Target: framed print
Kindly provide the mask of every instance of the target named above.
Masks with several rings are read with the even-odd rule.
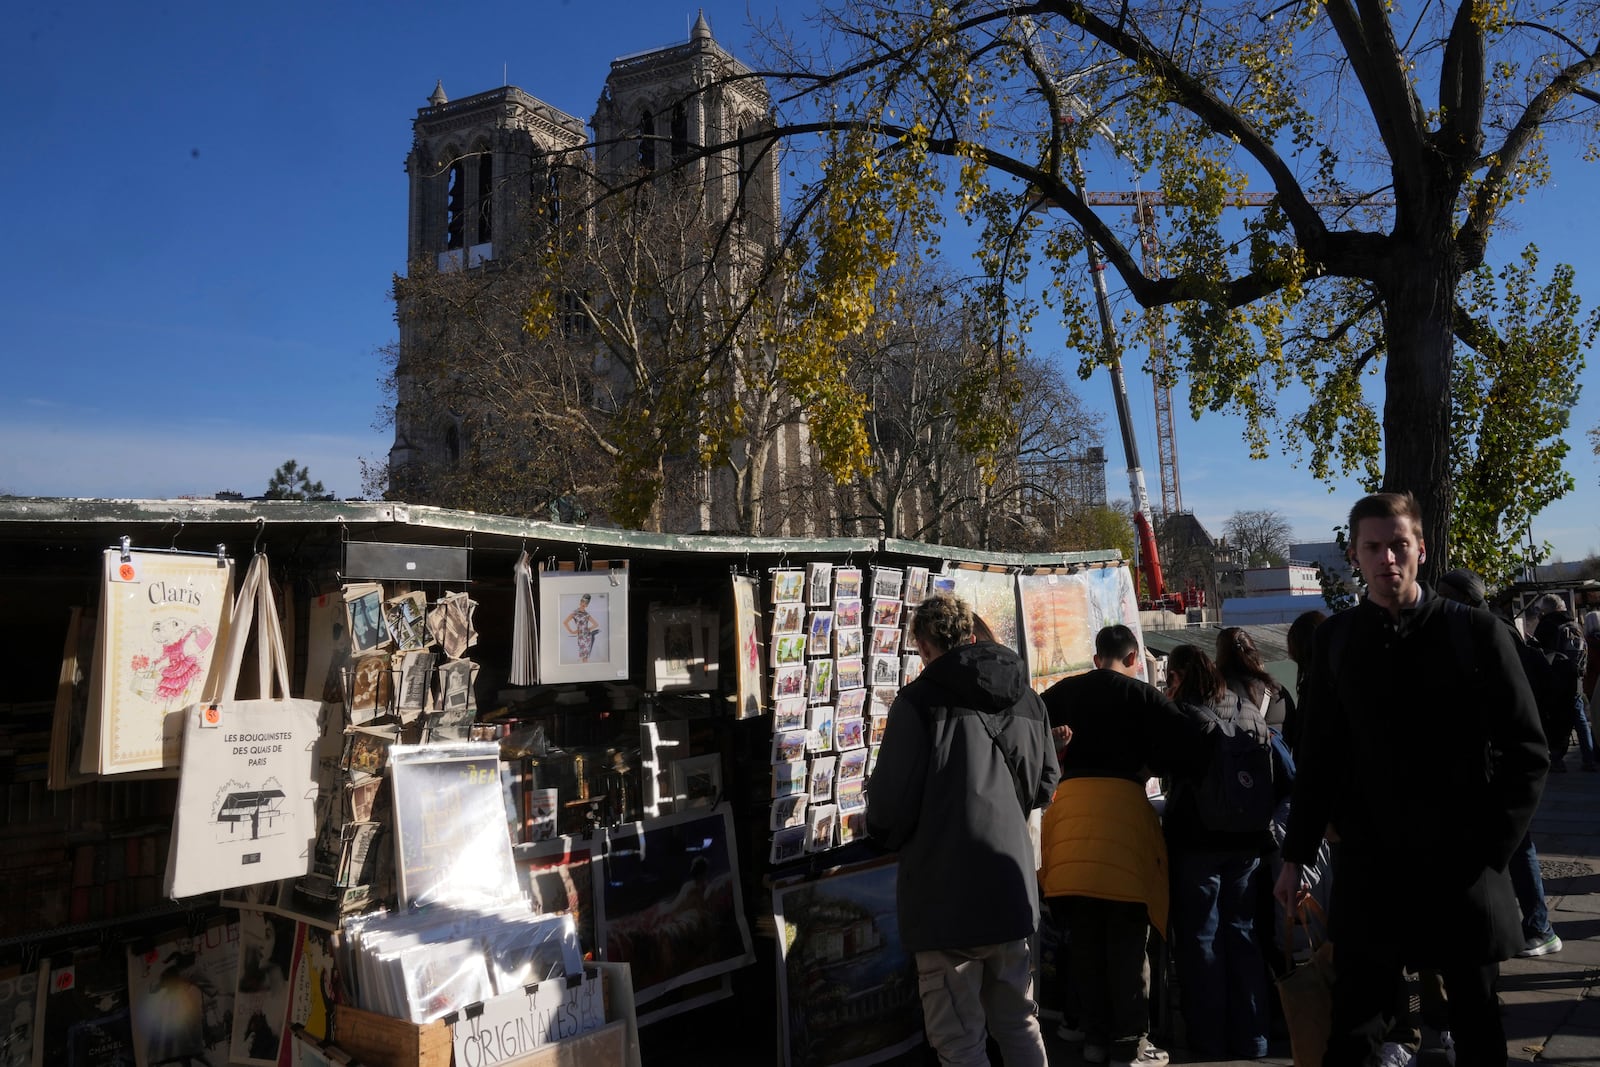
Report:
[[[859,598],[861,594],[862,573],[860,569],[855,567],[834,568],[834,594],[837,599]]]
[[[906,570],[905,589],[903,599],[908,606],[914,606],[920,604],[927,594],[930,569],[922,567],[911,567]]]
[[[831,602],[832,564],[820,562],[807,563],[806,572],[806,602],[813,606],[825,606]]]
[[[585,572],[539,571],[539,668],[541,684],[590,681],[614,681],[628,678],[628,570],[625,564]]]
[[[807,704],[803,697],[789,697],[775,702],[773,729],[775,734],[791,730],[805,729],[807,725]]]
[[[802,759],[785,763],[774,764],[772,774],[772,795],[774,799],[807,792],[809,786],[808,763]]]
[[[804,825],[808,798],[803,794],[797,794],[775,800],[772,805],[769,826],[769,830],[776,831],[791,827]]]
[[[733,578],[734,623],[734,646],[738,667],[736,679],[737,719],[746,719],[761,714],[763,709],[761,624],[755,580],[747,576],[737,575]]]
[[[806,585],[806,571],[798,569],[777,569],[772,572],[771,584],[772,600],[774,604],[793,602],[803,602]]]
[[[835,683],[838,690],[842,691],[859,689],[864,687],[865,681],[864,666],[861,657],[852,657],[842,658],[836,661],[835,674]]]
[[[863,780],[866,774],[866,766],[869,754],[867,748],[856,748],[841,754],[838,770],[839,781],[843,783]]]
[[[780,1032],[783,1067],[882,1063],[923,1044],[924,1031],[914,958],[899,942],[896,892],[897,862],[875,861],[869,864],[845,868],[818,877],[780,882],[772,891],[776,931]],[[837,1010],[836,1004],[872,1003],[874,1009],[868,1019]],[[840,916],[851,916],[851,937],[841,937]],[[818,988],[830,991],[827,999],[815,996]]]
[[[859,718],[840,718],[835,720],[835,747],[842,752],[848,749],[858,749],[863,747],[865,743],[863,720]]]
[[[432,643],[426,623],[426,597],[422,591],[416,590],[383,602],[384,621],[397,647],[402,651],[412,651],[424,648]]]
[[[820,852],[835,848],[835,835],[838,812],[838,808],[832,804],[809,806],[806,815],[807,837],[806,849],[810,852]]]
[[[833,748],[835,709],[827,705],[812,706],[808,727],[805,751],[809,753],[826,752]]]
[[[800,664],[804,662],[809,637],[803,633],[776,634],[773,640],[773,664],[778,665]]]
[[[806,668],[804,664],[776,666],[773,671],[773,696],[775,700],[781,700],[789,697],[804,696],[806,692]]]
[[[682,607],[651,604],[648,615],[648,667],[646,689],[652,692],[675,691],[703,691],[706,686],[706,659],[700,607]]]
[[[901,675],[902,665],[899,657],[893,656],[873,656],[870,660],[871,673],[870,678],[873,687],[891,687],[898,688],[901,684]]]
[[[872,602],[872,624],[874,628],[889,627],[899,627],[902,609],[902,600],[887,598],[875,598]]]
[[[865,708],[868,692],[864,687],[842,691],[837,694],[835,705],[839,716],[845,718],[862,716]]]
[[[901,630],[897,627],[874,627],[872,631],[873,638],[872,645],[872,654],[877,655],[898,655],[901,650]]]
[[[642,1004],[683,985],[743,967],[755,959],[738,879],[738,863],[731,810],[725,804],[714,810],[679,813],[641,823],[628,824],[606,830],[600,940],[607,960],[630,963],[636,1003]]]
[[[858,598],[846,598],[836,601],[834,608],[834,626],[855,629],[860,629],[862,625],[862,601]]]
[[[803,759],[808,745],[808,729],[796,729],[773,734],[772,763],[777,764],[788,763]]]
[[[803,603],[797,601],[790,603],[780,603],[773,607],[773,634],[805,633],[806,608]]]
[[[897,568],[875,567],[872,572],[872,595],[873,599],[886,598],[900,599],[903,590],[904,572]]]
[[[830,655],[831,650],[831,638],[834,619],[834,613],[830,611],[815,611],[810,614],[808,622],[808,631],[807,654],[814,657]]]
[[[828,702],[832,695],[832,686],[834,663],[830,658],[810,661],[807,689],[808,701],[815,704]]]
[[[352,654],[357,656],[370,653],[390,643],[391,639],[383,613],[383,587],[376,583],[352,583],[345,587],[344,592]]]
[[[834,648],[835,657],[861,656],[864,644],[863,631],[859,628],[836,628],[834,634],[835,643]]]
[[[832,800],[836,762],[836,756],[817,756],[809,761],[809,783],[808,793],[812,803],[826,803]]]
[[[769,856],[769,861],[773,866],[790,862],[804,855],[808,831],[807,827],[803,822],[797,825],[780,829],[773,835]]]
[[[722,794],[722,766],[720,753],[710,753],[705,755],[695,756],[673,760],[670,765],[674,806],[674,811],[683,811],[694,808],[713,808]]]

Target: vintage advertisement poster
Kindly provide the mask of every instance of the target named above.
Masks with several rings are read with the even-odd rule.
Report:
[[[816,879],[780,883],[772,892],[778,936],[779,999],[784,1063],[790,1067],[839,1067],[878,1063],[903,1053],[922,1042],[923,1028],[915,962],[899,941],[896,905],[896,862],[880,862],[843,869]]]
[[[738,866],[730,811],[725,805],[711,812],[696,811],[613,828],[606,833],[600,938],[607,959],[631,964],[636,1000],[641,1005],[673,989],[745,966],[755,958],[738,881]]]
[[[133,1053],[126,953],[121,946],[80,950],[69,956],[43,960],[38,969],[40,991],[36,998],[31,1064],[35,1067],[97,1067],[133,1063]]]
[[[463,906],[491,906],[520,898],[506,826],[506,812],[499,767],[499,745],[490,742],[429,746],[392,746],[389,753],[400,904],[404,907],[445,902]]]
[[[201,700],[210,680],[215,651],[225,639],[231,606],[233,563],[213,555],[172,554],[107,549],[103,557],[103,597],[90,703],[90,744],[84,745],[83,772],[109,774],[166,768],[176,770],[182,735],[183,709]]]

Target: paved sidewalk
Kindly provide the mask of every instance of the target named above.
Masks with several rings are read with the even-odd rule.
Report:
[[[1501,998],[1504,1004],[1509,1057],[1511,1061],[1600,1067],[1600,774],[1579,771],[1576,751],[1567,757],[1568,773],[1551,775],[1534,824],[1534,841],[1540,857],[1552,922],[1563,943],[1562,952],[1535,959],[1514,959],[1502,965]],[[1268,1058],[1251,1061],[1202,1061],[1186,1058],[1180,1049],[1171,1050],[1174,1063],[1210,1063],[1218,1067],[1290,1067],[1293,1063],[1286,1042],[1274,1041]],[[1046,1021],[1047,1046],[1053,1067],[1076,1067],[1083,1062],[1080,1046],[1069,1046],[1054,1038],[1055,1021]],[[1427,1065],[1443,1062],[1429,1057]]]

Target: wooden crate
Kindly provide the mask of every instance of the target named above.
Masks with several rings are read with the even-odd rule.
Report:
[[[332,1040],[335,1045],[358,1060],[366,1067],[452,1067],[452,1038],[450,1028],[443,1021],[420,1024],[343,1005],[334,1008]]]

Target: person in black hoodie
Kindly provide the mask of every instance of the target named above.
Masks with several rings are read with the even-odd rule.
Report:
[[[1045,1067],[1046,1056],[1033,999],[1029,941],[1038,927],[1039,909],[1034,852],[1027,825],[1029,812],[1049,804],[1060,773],[1044,707],[1018,654],[1000,644],[974,640],[972,610],[958,597],[937,593],[918,606],[910,633],[925,666],[920,675],[902,689],[891,707],[879,757],[867,787],[869,834],[883,846],[898,851],[897,904],[901,943],[915,955],[927,1037],[945,1065],[987,1065],[985,1031],[996,1040],[1009,1067]]]
[[[1173,949],[1182,991],[1181,1002],[1189,1050],[1213,1059],[1255,1059],[1267,1053],[1268,995],[1265,967],[1255,926],[1257,907],[1256,875],[1262,854],[1273,847],[1267,821],[1251,832],[1217,830],[1205,824],[1194,798],[1199,776],[1190,775],[1173,782],[1164,819],[1173,883]],[[1182,644],[1169,655],[1167,670],[1168,694],[1185,713],[1202,723],[1214,716],[1268,745],[1268,728],[1258,705],[1245,704],[1205,653],[1196,646]]]

